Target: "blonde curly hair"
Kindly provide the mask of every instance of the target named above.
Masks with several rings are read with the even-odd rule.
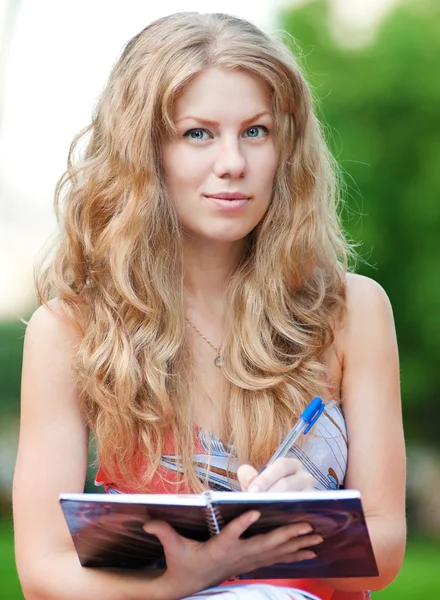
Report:
[[[310,90],[292,53],[279,39],[270,37],[245,20],[224,14],[178,13],[155,21],[129,41],[113,69],[96,107],[91,124],[73,140],[66,172],[58,183],[55,202],[61,232],[49,261],[39,266],[36,284],[41,304],[55,296],[83,333],[74,362],[83,410],[96,438],[101,464],[111,478],[123,477],[141,491],[158,469],[166,437],[171,432],[184,469],[183,481],[194,491],[203,487],[192,467],[194,432],[190,417],[191,392],[191,357],[186,340],[183,303],[182,232],[175,208],[166,195],[160,151],[165,138],[174,135],[173,102],[198,73],[212,66],[243,70],[261,78],[271,89],[279,165],[275,176],[272,201],[265,216],[249,236],[247,248],[229,283],[226,297],[227,313],[222,354],[225,364],[222,370],[229,383],[229,398],[224,410],[225,430],[238,460],[261,467],[305,404],[315,395],[327,395],[323,355],[333,341],[334,325],[344,312],[347,259],[351,251],[340,227],[335,164],[328,151],[313,108]],[[133,461],[142,456],[142,474],[132,472]],[[76,151],[84,140],[87,146],[80,157]]]

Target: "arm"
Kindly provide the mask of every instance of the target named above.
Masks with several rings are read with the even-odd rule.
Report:
[[[23,362],[20,437],[13,492],[14,519],[17,568],[26,600],[59,600],[96,599],[105,588],[105,597],[111,600],[134,598],[164,598],[156,580],[147,580],[149,576],[140,574],[128,576],[114,572],[85,569],[80,566],[58,500],[59,492],[82,492],[86,476],[88,445],[88,432],[79,409],[74,376],[71,366],[74,346],[79,340],[79,335],[63,315],[55,303],[49,310],[41,306],[33,316],[26,331]]]
[[[342,404],[347,425],[349,444],[348,468],[344,487],[360,490],[368,528],[380,574],[378,578],[352,579],[333,579],[329,582],[342,591],[379,590],[391,583],[398,573],[403,561],[406,537],[405,508],[405,454],[400,395],[398,353],[391,306],[382,288],[371,280],[361,276],[349,275],[347,279],[347,317],[343,327],[336,335],[336,348],[341,359],[343,371],[341,387]]]

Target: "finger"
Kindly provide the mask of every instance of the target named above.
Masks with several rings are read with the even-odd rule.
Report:
[[[250,465],[244,464],[238,468],[237,473],[237,477],[241,487],[242,491],[247,491],[249,486],[256,477],[258,477],[259,473],[257,470]]]
[[[218,535],[211,539],[208,543],[217,546],[218,550],[223,551],[229,549],[234,544],[235,544],[242,534],[254,523],[260,518],[261,512],[253,510],[245,513],[233,520],[224,527]]]
[[[308,472],[304,470],[298,472],[293,475],[285,477],[279,480],[272,486],[266,491],[270,492],[300,491],[313,490],[316,482],[314,477]]]
[[[261,566],[269,566],[278,563],[285,563],[298,562],[304,560],[309,560],[315,558],[317,555],[313,548],[323,541],[319,536],[302,536],[309,539],[300,540],[300,538],[291,541],[277,548],[267,551],[262,551],[256,552],[254,557],[252,552],[247,554],[247,556],[254,560],[256,555],[261,561]],[[300,544],[306,544],[305,548],[301,547]]]
[[[303,466],[301,462],[294,458],[280,458],[270,465],[255,478],[247,491],[251,493],[256,493],[262,491],[268,491],[276,482],[285,477],[294,474],[303,470]]]
[[[270,566],[276,564],[285,563],[283,564],[289,563],[300,562],[306,560],[310,560],[316,558],[317,554],[310,550],[300,550],[300,551],[292,553],[285,554],[281,556],[273,556],[268,559],[267,557],[262,560],[261,566]]]
[[[285,563],[300,562],[306,560],[310,560],[316,558],[316,553],[312,551],[306,550],[300,550],[300,551],[288,554],[276,559],[274,563]]]
[[[315,534],[310,534],[297,537],[288,541],[277,549],[276,554],[283,555],[292,554],[301,550],[311,549],[314,550],[314,547],[319,546],[323,541],[322,536]]]
[[[271,547],[267,544],[261,544],[256,552],[254,548],[247,552],[249,557],[255,553],[266,565],[280,562],[291,562],[300,560],[304,560],[308,557],[311,558],[317,555],[313,548],[322,543],[323,539],[321,536],[314,534],[295,537],[278,546]]]
[[[143,528],[145,532],[156,536],[162,544],[165,550],[171,547],[175,548],[177,544],[181,544],[181,537],[169,524],[164,521],[159,521],[151,520],[144,524]]]
[[[282,547],[293,539],[310,537],[309,536],[313,530],[311,525],[308,523],[296,523],[276,528],[270,532],[257,535],[246,541],[248,547],[247,552],[252,553],[255,546],[258,552],[269,552],[275,549]],[[300,542],[297,548],[299,550],[302,546]]]

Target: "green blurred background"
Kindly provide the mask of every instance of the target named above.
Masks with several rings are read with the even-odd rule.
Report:
[[[334,27],[328,2],[322,0],[294,8],[283,8],[279,16],[280,27],[294,36],[302,65],[313,88],[317,108],[333,152],[342,168],[345,185],[344,223],[349,237],[360,243],[358,271],[375,279],[385,288],[393,304],[400,350],[404,421],[408,455],[408,511],[409,541],[404,566],[397,580],[385,590],[373,594],[373,598],[390,599],[440,598],[440,578],[437,573],[440,562],[440,405],[437,394],[440,389],[440,308],[439,245],[440,213],[438,202],[440,153],[440,82],[438,65],[440,54],[440,3],[435,0],[402,1],[382,20],[368,39],[358,39],[348,31]],[[7,322],[0,325],[0,597],[10,600],[22,598],[14,568],[10,496],[18,426],[20,372],[24,325],[19,322]]]

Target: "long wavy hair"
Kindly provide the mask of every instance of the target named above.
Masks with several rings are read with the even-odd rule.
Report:
[[[246,20],[223,14],[178,13],[155,21],[129,41],[114,67],[95,109],[91,124],[75,138],[70,149],[68,167],[57,186],[55,204],[61,232],[48,261],[38,267],[36,281],[40,304],[56,297],[83,334],[74,360],[82,408],[97,441],[100,462],[110,477],[122,477],[141,490],[157,471],[166,439],[172,433],[184,472],[183,481],[193,491],[203,488],[192,467],[194,431],[190,416],[192,391],[191,356],[187,343],[183,303],[182,230],[174,207],[167,195],[161,161],[162,142],[175,134],[172,103],[200,71],[212,67],[244,70],[264,80],[271,89],[279,165],[275,176],[271,204],[262,220],[249,236],[247,248],[229,282],[226,298],[227,313],[222,351],[229,390],[224,410],[224,429],[238,461],[261,467],[306,403],[315,395],[328,395],[324,355],[334,339],[334,326],[344,313],[347,258],[351,251],[339,223],[335,164],[328,151],[313,108],[310,90],[292,53],[277,37],[271,38]],[[133,463],[142,456],[142,471],[133,472]]]

